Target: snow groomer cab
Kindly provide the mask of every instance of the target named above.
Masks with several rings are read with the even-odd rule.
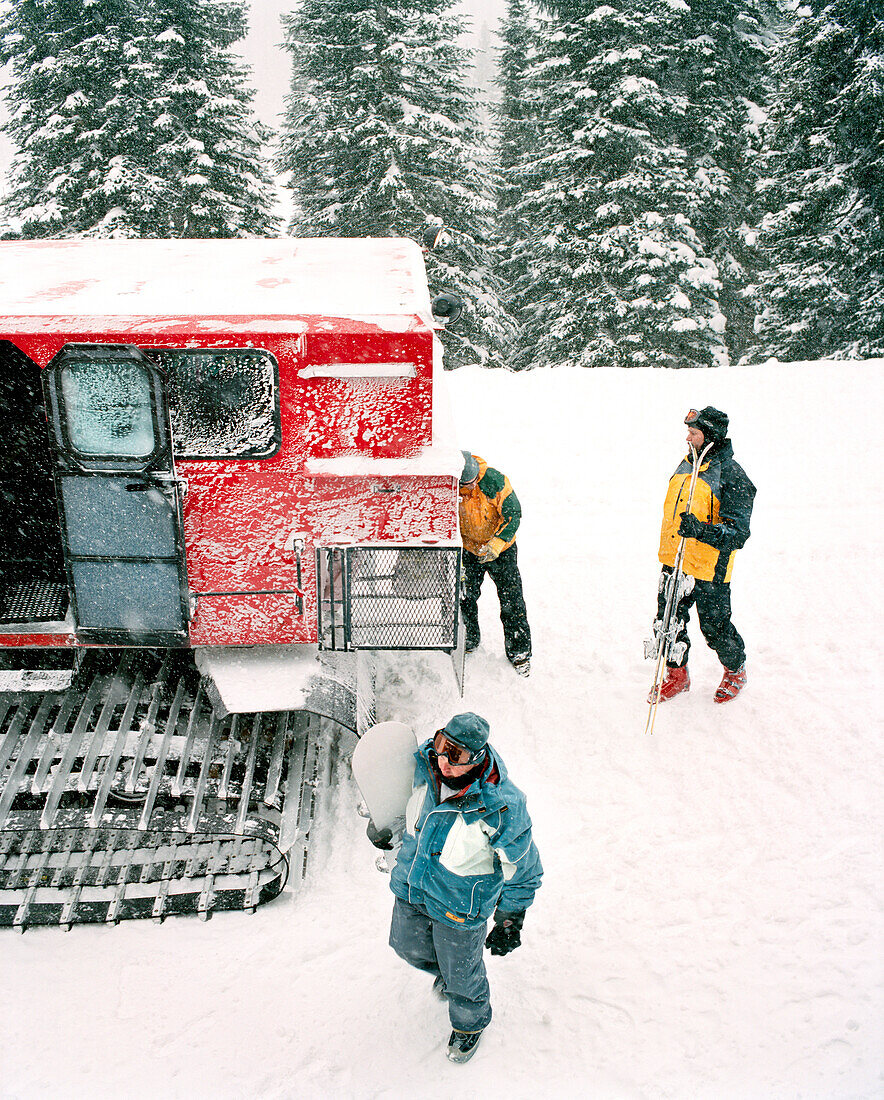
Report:
[[[445,649],[462,675],[457,484],[461,463],[440,393],[441,352],[419,246],[403,239],[218,240],[80,240],[0,243],[0,924],[21,927],[256,908],[304,871],[311,825],[345,738],[357,735],[373,721],[373,657],[377,650]]]

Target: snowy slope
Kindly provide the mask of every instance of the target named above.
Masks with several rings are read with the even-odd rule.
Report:
[[[525,509],[518,545],[536,651],[532,678],[523,682],[505,664],[493,592],[482,598],[484,645],[469,659],[466,697],[458,700],[445,658],[382,658],[383,717],[410,720],[423,737],[460,708],[485,713],[515,781],[527,791],[547,875],[516,955],[488,959],[496,1017],[472,1063],[456,1068],[443,1058],[447,1020],[424,975],[410,970],[385,946],[391,898],[355,811],[352,785],[339,787],[305,887],[251,916],[223,914],[207,924],[186,920],[0,935],[4,1006],[0,1029],[0,1097],[376,1098],[472,1096],[841,1100],[882,1096],[882,962],[880,674],[883,361],[702,371],[460,371],[449,378],[461,441],[509,473]],[[736,561],[733,618],[748,643],[749,688],[732,706],[711,703],[721,670],[693,624],[692,692],[661,708],[654,737],[642,736],[651,668],[640,656],[654,606],[659,515],[667,479],[682,455],[686,409],[709,403],[729,411],[736,457],[759,487],[751,539]]]

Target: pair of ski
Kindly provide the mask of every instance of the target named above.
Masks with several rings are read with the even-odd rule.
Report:
[[[667,597],[659,630],[654,625],[654,638],[645,644],[645,656],[656,660],[653,684],[649,698],[649,710],[644,733],[653,734],[657,709],[667,664],[678,629],[678,620],[675,613],[682,594],[683,561],[686,539],[683,535],[678,544],[672,572],[667,579]],[[701,465],[714,443],[709,442],[700,453],[692,446],[692,470],[687,501],[683,514],[690,514],[695,490]]]

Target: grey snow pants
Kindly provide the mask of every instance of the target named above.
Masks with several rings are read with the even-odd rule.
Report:
[[[399,956],[412,966],[442,978],[443,991],[448,1002],[449,1016],[452,1028],[460,1031],[475,1032],[484,1029],[491,1020],[490,988],[487,978],[483,955],[486,927],[462,928],[435,920],[423,909],[396,897],[391,924],[390,945]]]

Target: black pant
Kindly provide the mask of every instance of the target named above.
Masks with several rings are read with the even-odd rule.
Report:
[[[465,551],[463,557],[465,582],[461,606],[466,632],[466,648],[474,648],[480,641],[477,603],[485,574],[490,575],[496,587],[500,604],[500,616],[503,627],[505,652],[510,660],[531,655],[531,639],[518,564],[516,546],[514,543],[493,562],[483,563],[469,551]]]
[[[673,620],[677,625],[673,645],[684,643],[684,652],[681,659],[666,662],[671,667],[682,667],[687,664],[690,641],[687,631],[690,607],[695,604],[702,634],[707,643],[715,652],[725,668],[735,671],[742,667],[746,657],[744,642],[731,621],[730,584],[698,580],[684,575],[684,589],[673,610]],[[662,621],[667,597],[667,582],[672,573],[672,568],[663,566],[658,594],[658,620]]]

